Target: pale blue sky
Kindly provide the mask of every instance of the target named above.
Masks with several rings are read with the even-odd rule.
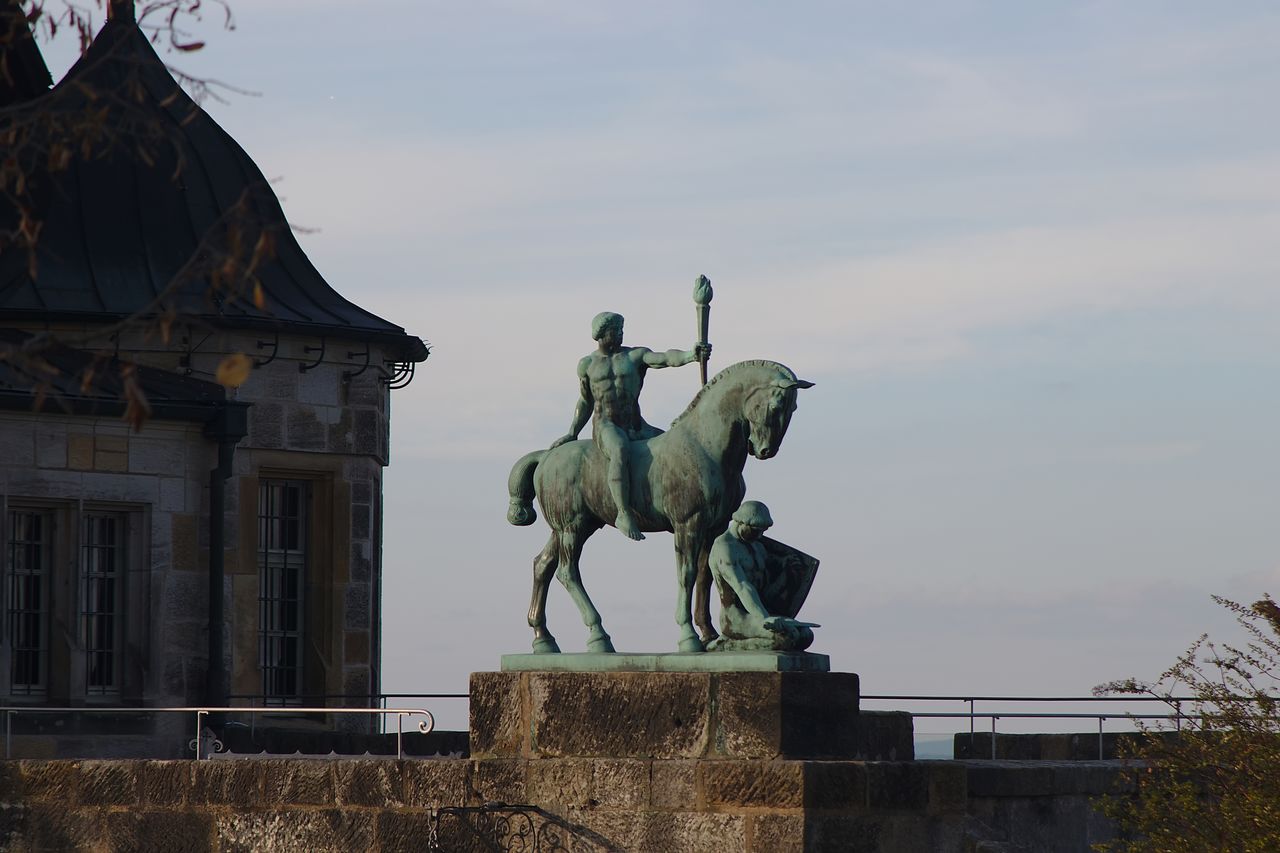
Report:
[[[526,650],[530,565],[545,532],[506,525],[504,483],[512,461],[564,432],[574,403],[573,363],[590,349],[589,317],[606,308],[628,316],[628,342],[662,348],[693,343],[692,279],[712,277],[714,367],[757,356],[780,360],[811,381],[779,457],[747,466],[750,495],[772,506],[777,536],[823,560],[806,617],[823,625],[815,646],[872,692],[1081,692],[1112,677],[1156,675],[1198,631],[1223,624],[1208,596],[1280,593],[1279,298],[1280,264],[1280,10],[1271,2],[636,3],[241,0],[236,32],[204,31],[210,47],[178,64],[262,94],[209,108],[273,179],[312,259],[339,291],[437,345],[412,385],[394,395],[393,464],[386,475],[386,690],[464,690],[469,671],[496,668],[500,653]],[[607,530],[587,545],[583,575],[620,650],[672,649],[674,572],[669,536],[634,544]],[[645,408],[651,422],[669,422],[697,387],[691,369],[650,373]],[[551,627],[567,651],[582,648],[585,632],[561,588],[552,590]]]

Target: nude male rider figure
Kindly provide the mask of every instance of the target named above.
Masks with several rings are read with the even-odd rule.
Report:
[[[653,437],[663,432],[643,421],[638,400],[648,368],[682,367],[711,353],[711,344],[695,344],[695,350],[656,352],[644,347],[623,347],[623,316],[612,312],[603,312],[592,320],[592,336],[598,343],[598,349],[580,360],[577,370],[580,383],[580,398],[576,406],[570,431],[552,444],[551,449],[576,439],[590,416],[595,444],[609,461],[609,483],[610,493],[618,509],[615,525],[624,535],[637,540],[645,538],[638,527],[630,501],[628,460],[626,450],[629,442]]]

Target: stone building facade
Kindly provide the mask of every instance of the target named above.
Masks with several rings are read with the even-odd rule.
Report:
[[[24,163],[42,232],[34,251],[0,242],[0,705],[33,710],[14,715],[14,755],[181,754],[185,746],[177,720],[124,721],[125,715],[34,712],[38,708],[253,704],[369,706],[380,689],[382,470],[389,462],[390,395],[429,354],[422,339],[342,298],[311,265],[291,234],[276,197],[244,151],[179,87],[136,24],[131,2],[112,0],[110,19],[81,60],[52,90],[41,82],[34,45],[4,44],[10,66],[23,61],[28,72],[0,91],[0,104],[13,116],[74,111],[90,96],[106,104],[106,147],[59,165],[36,143]],[[0,233],[13,222],[14,210],[0,209]]]

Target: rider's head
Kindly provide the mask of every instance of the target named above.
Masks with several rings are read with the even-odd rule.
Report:
[[[597,341],[601,341],[607,333],[612,332],[615,339],[620,342],[622,335],[624,318],[619,314],[612,312],[602,312],[593,318],[591,326],[592,338]]]
[[[774,524],[766,505],[759,501],[749,500],[743,502],[732,516],[732,521],[736,523],[738,535],[749,541],[754,539],[761,535]]]

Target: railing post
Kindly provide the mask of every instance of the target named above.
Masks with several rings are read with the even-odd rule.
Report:
[[[970,737],[970,754],[976,758],[975,745],[975,719],[974,715],[975,705],[975,700],[971,698],[966,700],[969,705]]]
[[[993,714],[991,718],[991,760],[996,760],[996,724],[998,717]]]
[[[1103,727],[1104,717],[1100,715],[1098,719],[1098,760],[1104,760]]]
[[[403,749],[402,745],[403,727],[403,723],[404,713],[397,713],[397,759],[399,760],[403,759]]]
[[[196,760],[200,760],[206,758],[203,754],[202,741],[203,719],[207,712],[202,709],[196,710]]]

